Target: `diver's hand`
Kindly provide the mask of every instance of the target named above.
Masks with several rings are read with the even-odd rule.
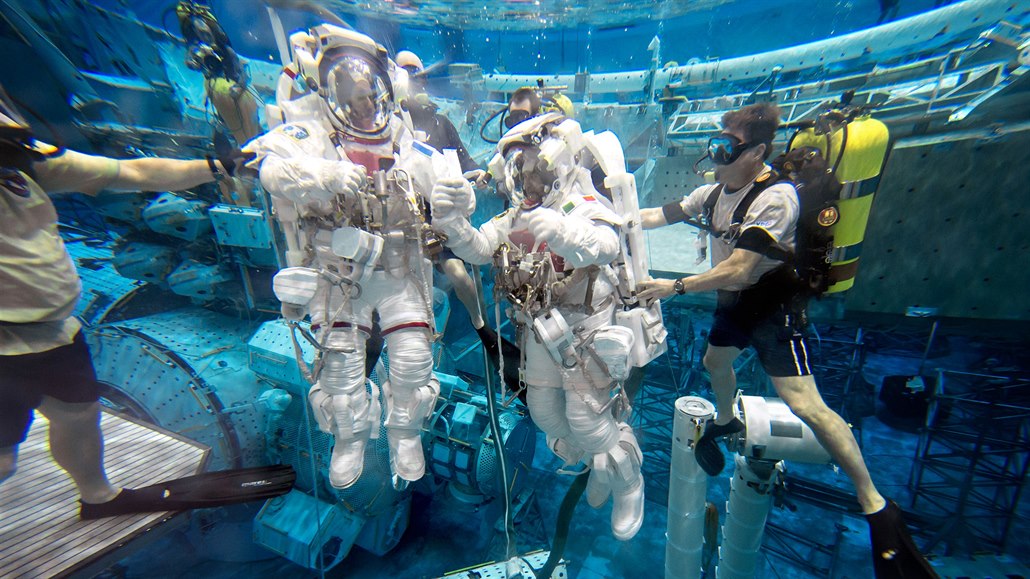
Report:
[[[430,196],[430,201],[432,210],[433,222],[438,225],[456,220],[465,215],[474,198],[474,194],[470,183],[463,178],[459,179],[451,178],[440,178],[434,186]]]
[[[649,304],[655,300],[659,300],[676,294],[674,287],[675,280],[667,279],[651,279],[637,282],[636,286],[638,299],[645,304]]]
[[[334,179],[336,193],[347,199],[355,198],[367,181],[366,169],[363,166],[342,160],[337,162],[333,168],[335,172]]]
[[[538,243],[547,242],[550,246],[561,245],[562,237],[564,233],[564,225],[560,214],[555,210],[545,207],[538,207],[525,213],[525,217],[526,229],[531,233]]]
[[[223,132],[217,131],[214,136],[213,141],[213,146],[215,153],[215,157],[221,165],[223,171],[230,177],[236,176],[237,172],[241,172],[245,165],[255,158],[255,153],[248,151],[244,151],[232,144]]]

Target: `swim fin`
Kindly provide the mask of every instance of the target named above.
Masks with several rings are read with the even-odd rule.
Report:
[[[261,467],[210,472],[164,482],[136,489],[123,488],[115,498],[107,502],[96,504],[80,502],[80,519],[88,520],[134,513],[173,511],[213,507],[272,498],[289,492],[296,478],[296,473],[291,465],[275,465]]]
[[[695,460],[709,476],[718,476],[725,467],[725,458],[716,440],[721,437],[739,432],[744,430],[744,424],[735,416],[728,424],[721,425],[711,422],[707,425],[703,434],[694,447]]]
[[[875,577],[879,579],[939,579],[938,575],[919,551],[910,536],[900,508],[894,501],[888,501],[887,505],[878,512],[865,515],[869,524]]]
[[[519,381],[519,369],[521,362],[521,353],[519,347],[500,336],[485,324],[483,327],[476,330],[487,353],[493,370],[496,370],[499,350],[504,357],[504,378],[506,389],[511,392],[517,392],[520,400],[526,405],[525,392],[521,388]]]

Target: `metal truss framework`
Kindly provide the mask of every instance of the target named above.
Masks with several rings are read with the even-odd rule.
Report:
[[[935,391],[931,399],[926,426],[921,435],[909,485],[912,492],[912,506],[942,521],[927,548],[943,543],[947,554],[1005,550],[1030,464],[1030,377],[992,375],[940,370]]]

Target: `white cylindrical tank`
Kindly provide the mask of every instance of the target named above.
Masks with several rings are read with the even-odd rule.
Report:
[[[773,488],[777,481],[781,463],[773,463],[766,461],[755,461],[763,468],[753,469],[746,458],[736,455],[735,468],[731,481],[729,498],[727,502],[725,522],[722,529],[722,543],[719,550],[719,561],[716,575],[718,579],[754,579],[756,570],[758,553],[761,546],[765,524],[771,505]]]
[[[740,403],[742,418],[746,426],[746,438],[742,454],[749,458],[777,461],[782,460],[817,464],[830,462],[831,457],[815,436],[814,432],[795,415],[781,399],[750,396],[741,396]]]
[[[666,579],[695,579],[701,576],[701,566],[706,505],[707,475],[700,467],[694,457],[693,446],[703,431],[704,423],[716,413],[714,405],[703,398],[688,396],[679,398],[675,404],[675,411],[671,458],[665,574]]]

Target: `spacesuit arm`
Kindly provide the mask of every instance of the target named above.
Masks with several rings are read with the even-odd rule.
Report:
[[[591,220],[583,216],[575,215],[560,216],[556,211],[539,209],[531,213],[529,229],[539,240],[546,240],[550,251],[562,257],[574,267],[607,264],[615,260],[620,250],[619,236],[613,224],[599,220]]]
[[[283,197],[301,206],[310,206],[329,201],[338,195],[353,197],[360,189],[365,180],[364,169],[350,162],[337,160],[333,161],[307,157],[282,158],[275,155],[269,155],[262,161],[259,174],[261,183],[272,195]]]
[[[309,134],[312,130],[300,124],[285,124],[248,143],[243,149],[244,153],[255,154],[255,159],[249,166],[260,163],[259,173],[261,184],[273,195],[295,203],[301,207],[320,207],[338,195],[346,197],[355,195],[364,183],[366,178],[364,168],[349,161],[337,159],[325,159],[321,151],[317,150],[316,137]]]
[[[481,225],[477,231],[468,220],[463,218],[448,222],[441,228],[447,236],[446,246],[453,251],[453,253],[466,262],[475,265],[491,263],[494,252],[501,246],[504,237],[498,229],[496,223],[501,216]]]

